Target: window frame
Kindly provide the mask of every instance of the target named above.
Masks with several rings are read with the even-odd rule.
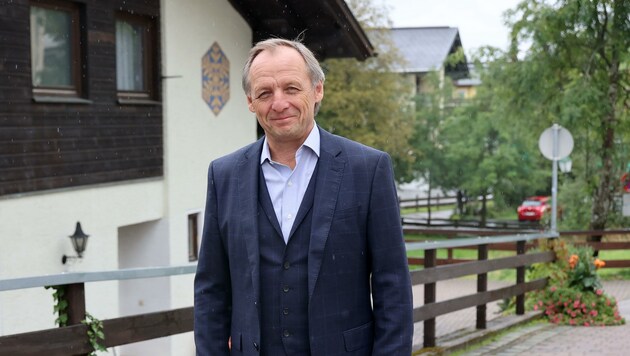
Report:
[[[189,262],[194,262],[198,260],[199,254],[199,232],[201,229],[199,222],[200,211],[193,213],[189,213],[187,217],[188,243],[188,258]]]
[[[116,83],[115,83],[117,95],[120,103],[141,103],[144,101],[156,100],[156,83],[155,78],[157,58],[156,48],[157,44],[156,28],[155,21],[148,16],[134,14],[119,11],[115,13],[114,22],[114,28],[116,28],[116,22],[123,21],[133,24],[139,24],[145,26],[145,30],[142,37],[143,47],[143,80],[144,90],[140,91],[120,90],[118,87],[117,75],[118,75],[117,69],[118,63],[117,49],[115,52],[116,68]],[[116,49],[119,43],[115,43]]]
[[[71,88],[48,86],[36,86],[33,82],[33,59],[32,46],[29,46],[29,51],[31,58],[30,64],[31,68],[31,84],[33,96],[37,99],[37,97],[82,98],[84,87],[82,78],[83,70],[84,57],[81,45],[83,34],[81,30],[82,19],[80,5],[75,3],[55,0],[31,0],[29,3],[29,29],[32,25],[30,22],[30,12],[32,7],[36,7],[67,12],[71,17],[71,24],[70,28],[71,44],[70,46],[71,52],[70,56],[71,60]],[[32,33],[29,33],[29,38],[32,42]]]

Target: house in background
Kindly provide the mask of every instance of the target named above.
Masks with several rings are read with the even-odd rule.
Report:
[[[469,78],[469,69],[465,56],[458,63],[445,65],[446,58],[459,50],[463,50],[458,29],[450,27],[408,27],[406,28],[391,28],[389,31],[391,39],[403,58],[405,63],[397,71],[405,75],[412,82],[415,94],[433,90],[424,79],[429,72],[438,72],[441,81],[447,76],[457,85],[457,81]],[[462,82],[461,93],[467,93],[468,82]],[[461,96],[459,86],[456,90],[456,95]]]
[[[455,94],[456,99],[465,100],[470,99],[476,96],[477,91],[477,87],[482,83],[479,77],[478,72],[475,71],[473,64],[469,63],[469,78],[464,78],[458,79],[454,82],[455,88]]]
[[[14,0],[0,6],[0,240],[0,279],[74,272],[111,270],[140,267],[188,265],[196,262],[205,198],[208,162],[258,138],[256,119],[248,110],[241,86],[241,70],[252,42],[272,36],[294,38],[303,33],[305,43],[322,59],[333,57],[366,58],[374,54],[370,42],[343,0],[291,1],[280,3],[274,0]],[[192,275],[141,280],[88,283],[85,290],[87,311],[101,320],[193,305]],[[51,291],[33,288],[0,292],[0,336],[55,327]],[[194,347],[191,333],[116,348],[117,355],[194,355]],[[79,220],[89,238],[83,258],[62,261],[62,257],[75,255],[69,238]]]

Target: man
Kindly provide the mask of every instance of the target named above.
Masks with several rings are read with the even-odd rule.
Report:
[[[411,286],[390,159],[387,154],[331,134],[316,126],[314,119],[324,95],[324,73],[312,53],[300,42],[271,38],[252,47],[243,72],[243,84],[249,107],[266,133],[263,139],[211,163],[208,175],[208,189],[202,242],[195,282],[195,339],[198,355],[304,355],[323,356],[346,355],[410,355],[413,331]]]

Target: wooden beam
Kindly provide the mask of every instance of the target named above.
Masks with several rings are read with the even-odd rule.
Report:
[[[110,347],[193,331],[193,307],[189,307],[160,312],[103,320],[105,339],[102,344],[106,347]],[[0,337],[0,355],[34,355],[63,356],[89,353],[93,351],[87,337],[87,326],[82,324],[71,326],[12,335]]]
[[[414,322],[432,320],[441,315],[479,305],[531,291],[543,288],[547,285],[547,279],[540,279],[518,285],[515,285],[481,293],[473,294],[440,302],[433,303],[424,305],[413,310],[413,318]]]

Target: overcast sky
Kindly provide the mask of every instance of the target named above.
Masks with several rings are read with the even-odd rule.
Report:
[[[489,45],[503,49],[507,49],[508,41],[508,30],[504,23],[503,13],[508,9],[514,9],[520,0],[375,0],[376,4],[380,2],[386,5],[389,9],[390,18],[393,22],[394,27],[419,27],[440,26],[457,27],[465,51],[468,55],[475,49],[485,45]]]

